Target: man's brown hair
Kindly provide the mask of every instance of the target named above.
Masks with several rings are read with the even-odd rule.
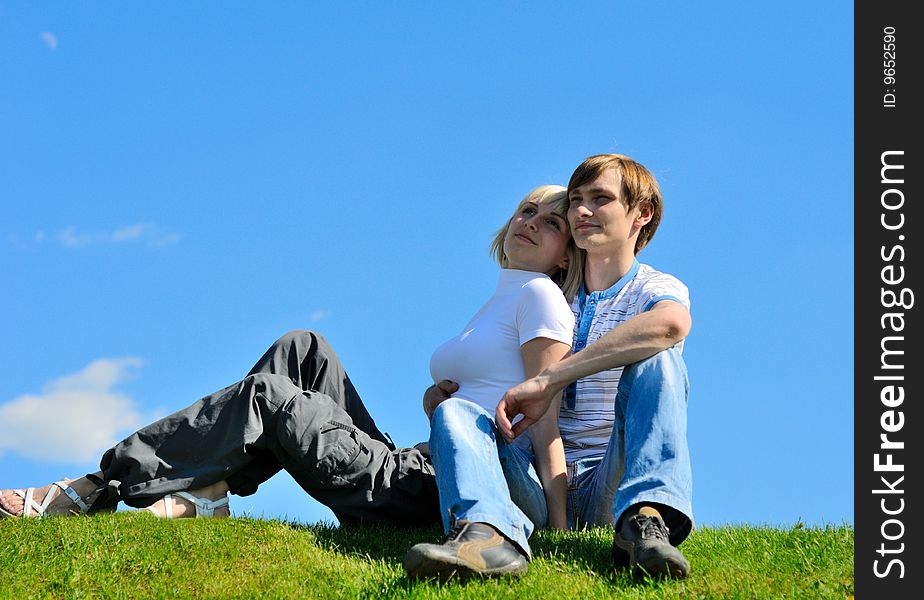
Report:
[[[594,181],[609,169],[615,169],[621,176],[623,187],[623,195],[629,211],[646,203],[650,205],[652,216],[650,221],[640,229],[634,251],[636,255],[648,244],[660,224],[663,213],[663,203],[660,188],[655,178],[644,166],[627,156],[619,154],[602,154],[589,157],[580,164],[573,173],[567,187],[569,195],[574,189]]]

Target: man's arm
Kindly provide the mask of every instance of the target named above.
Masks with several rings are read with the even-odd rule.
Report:
[[[692,326],[690,314],[686,307],[674,300],[662,300],[654,305],[649,311],[632,317],[605,334],[593,344],[563,360],[548,367],[539,374],[508,390],[497,407],[496,421],[504,437],[510,441],[543,416],[551,404],[552,399],[569,384],[587,375],[638,362],[672,346],[686,337]],[[511,426],[511,421],[518,413],[525,416],[516,426]]]

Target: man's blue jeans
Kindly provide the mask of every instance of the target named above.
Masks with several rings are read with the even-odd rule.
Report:
[[[436,474],[444,530],[448,532],[454,518],[491,524],[529,556],[530,552],[527,540],[535,527],[545,526],[548,514],[544,492],[532,462],[532,454],[516,445],[508,444],[498,432],[493,415],[472,402],[457,398],[451,398],[442,402],[434,412],[431,424],[430,444],[431,458]]]
[[[687,409],[689,386],[686,368],[680,353],[673,347],[626,367],[623,371],[616,397],[614,427],[604,456],[578,460],[568,465],[568,525],[575,529],[591,526],[613,525],[627,508],[640,503],[658,504],[669,530],[671,543],[677,545],[687,537],[692,529],[692,473],[687,438]]]
[[[689,385],[685,366],[679,352],[672,348],[624,368],[616,398],[614,429],[605,455],[569,463],[568,520],[572,528],[613,524],[628,507],[640,503],[659,504],[675,546],[688,536],[692,528],[692,475],[686,435]],[[527,540],[534,526],[543,527],[548,518],[544,494],[528,452],[507,443],[498,435],[493,416],[473,403],[451,398],[436,408],[431,426],[430,447],[439,490],[441,514],[447,532],[451,517],[489,523],[528,553]]]

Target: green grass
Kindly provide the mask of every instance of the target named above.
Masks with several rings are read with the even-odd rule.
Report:
[[[50,518],[43,520],[0,520],[0,598],[264,597],[347,598],[480,598],[525,600],[582,598],[749,598],[847,598],[853,594],[853,527],[845,526],[776,528],[743,526],[699,529],[681,547],[693,566],[692,575],[684,581],[638,580],[610,569],[609,552],[612,536],[609,530],[599,529],[576,533],[540,531],[532,539],[534,558],[527,575],[519,579],[472,581],[466,584],[409,581],[400,565],[407,547],[419,541],[441,541],[443,535],[435,529],[405,530],[375,527],[335,528],[323,525],[301,526],[282,522],[245,519],[213,520],[159,520],[147,514],[123,512],[86,518]]]

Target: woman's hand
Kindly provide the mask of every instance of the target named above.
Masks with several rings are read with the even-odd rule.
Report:
[[[438,405],[445,400],[451,397],[459,388],[457,383],[447,380],[442,380],[437,384],[430,386],[425,392],[423,398],[423,410],[431,421],[433,413]]]

